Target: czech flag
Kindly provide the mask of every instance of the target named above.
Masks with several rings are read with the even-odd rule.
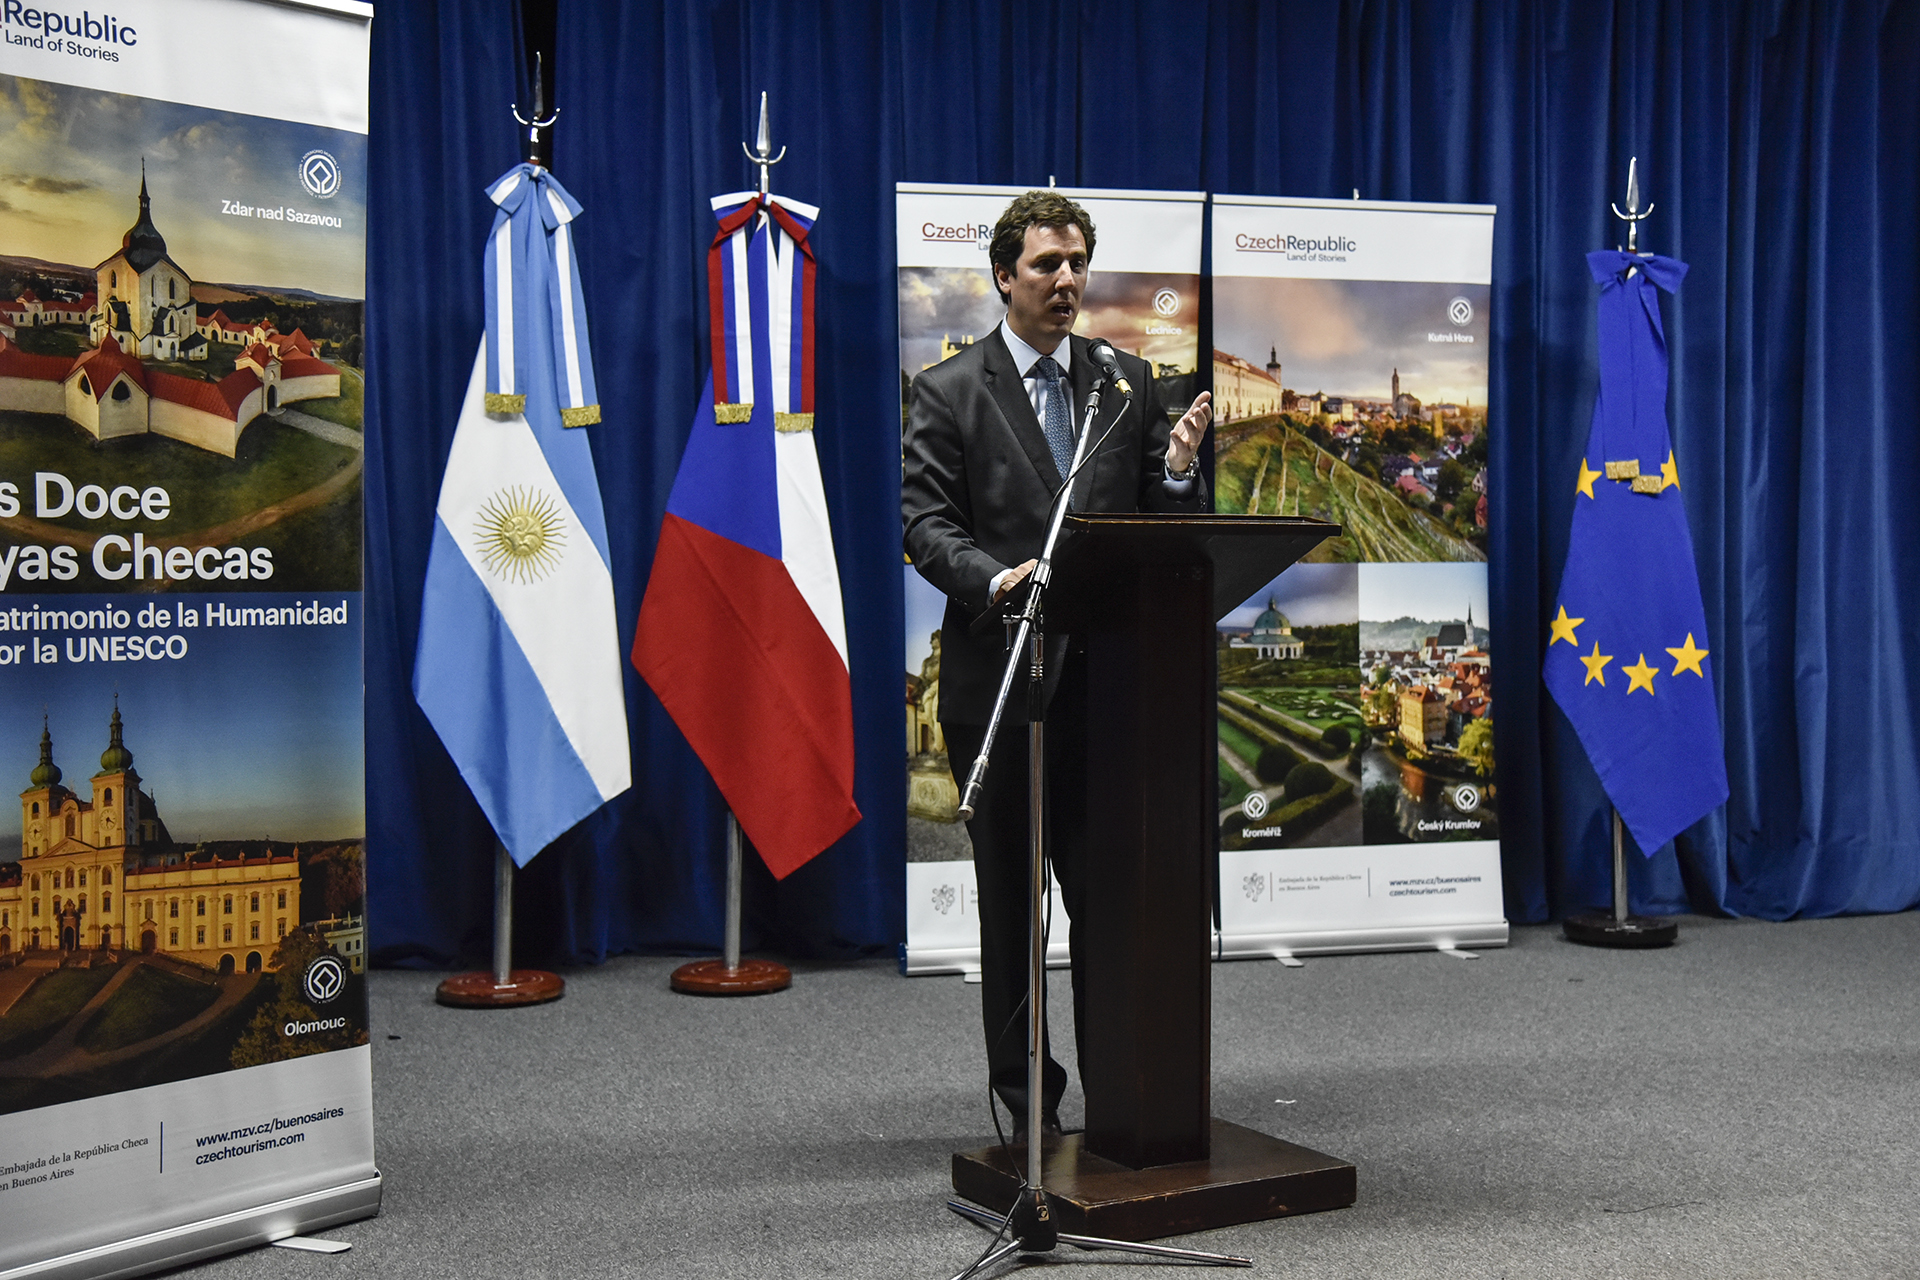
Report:
[[[861,817],[853,798],[854,752],[846,638],[838,574],[813,434],[813,255],[807,240],[819,210],[776,195],[741,193],[713,199],[719,226],[708,260],[715,368],[703,394],[667,507],[630,657],[706,766],[747,836],[777,878],[784,878],[846,833]]]

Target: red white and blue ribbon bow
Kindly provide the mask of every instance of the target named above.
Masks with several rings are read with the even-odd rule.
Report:
[[[751,194],[715,198],[713,204],[718,223],[708,262],[716,422],[748,422],[758,397],[771,397],[778,431],[804,431],[813,427],[815,342],[814,301],[816,264],[808,238],[818,214],[818,208],[780,196]],[[770,370],[771,387],[757,386],[756,369]],[[751,343],[766,343],[764,351],[741,346],[747,334]],[[755,312],[765,311],[766,324],[755,327]]]

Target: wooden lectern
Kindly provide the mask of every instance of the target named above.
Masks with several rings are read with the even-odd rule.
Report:
[[[1135,1241],[1352,1204],[1357,1196],[1354,1165],[1210,1116],[1211,929],[1217,871],[1216,622],[1318,543],[1341,532],[1338,525],[1302,517],[1069,515],[1057,557],[1046,617],[1047,634],[1085,637],[1090,742],[1100,758],[1089,762],[1086,918],[1073,921],[1085,960],[1085,1040],[1078,1046],[1086,1095],[1086,1130],[1048,1144],[1043,1180],[1063,1232]],[[1018,1193],[1024,1161],[996,1146],[953,1156],[953,1188],[968,1199],[1001,1211]]]

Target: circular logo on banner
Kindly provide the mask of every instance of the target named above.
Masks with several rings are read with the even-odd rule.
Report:
[[[1456,297],[1448,303],[1448,318],[1455,326],[1464,326],[1472,321],[1474,313],[1471,301],[1464,297]]]
[[[346,981],[347,971],[345,965],[335,954],[328,952],[314,959],[307,968],[302,979],[303,990],[310,1003],[317,1005],[330,1003],[341,995]]]
[[[298,167],[299,176],[303,185],[308,192],[317,198],[326,199],[336,195],[341,185],[341,173],[338,161],[328,152],[317,149],[308,152],[302,157]]]
[[[1171,288],[1162,288],[1155,293],[1152,304],[1156,313],[1163,317],[1171,317],[1179,312],[1181,305],[1180,295]]]
[[[1463,783],[1454,788],[1449,795],[1455,809],[1463,813],[1472,813],[1480,804],[1480,794],[1474,785]]]
[[[1247,793],[1242,803],[1242,811],[1248,819],[1257,821],[1265,816],[1268,811],[1269,803],[1265,795],[1257,791]]]

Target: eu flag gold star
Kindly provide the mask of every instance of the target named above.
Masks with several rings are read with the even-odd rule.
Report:
[[[1605,686],[1603,669],[1612,659],[1612,655],[1601,654],[1596,640],[1592,653],[1588,655],[1580,655],[1579,660],[1587,667],[1587,674],[1582,686],[1597,681]]]
[[[1691,633],[1688,633],[1684,647],[1665,649],[1676,661],[1676,666],[1672,672],[1675,676],[1689,670],[1698,676],[1705,677],[1700,661],[1711,652],[1703,648],[1696,648]]]
[[[1631,678],[1627,694],[1643,687],[1650,696],[1654,696],[1653,679],[1659,668],[1648,666],[1645,661],[1644,654],[1640,654],[1637,665],[1622,668]]]
[[[1550,621],[1551,635],[1549,646],[1563,640],[1577,648],[1577,640],[1575,634],[1575,628],[1585,621],[1584,617],[1570,618],[1562,604],[1559,609],[1559,617]]]
[[[1593,482],[1604,473],[1589,468],[1584,457],[1580,460],[1580,467],[1579,476],[1576,488],[1578,492],[1583,494],[1590,499],[1594,499]]]
[[[1670,447],[1668,458],[1662,465],[1660,470],[1663,490],[1668,487],[1679,487],[1676,458],[1673,451]]]

